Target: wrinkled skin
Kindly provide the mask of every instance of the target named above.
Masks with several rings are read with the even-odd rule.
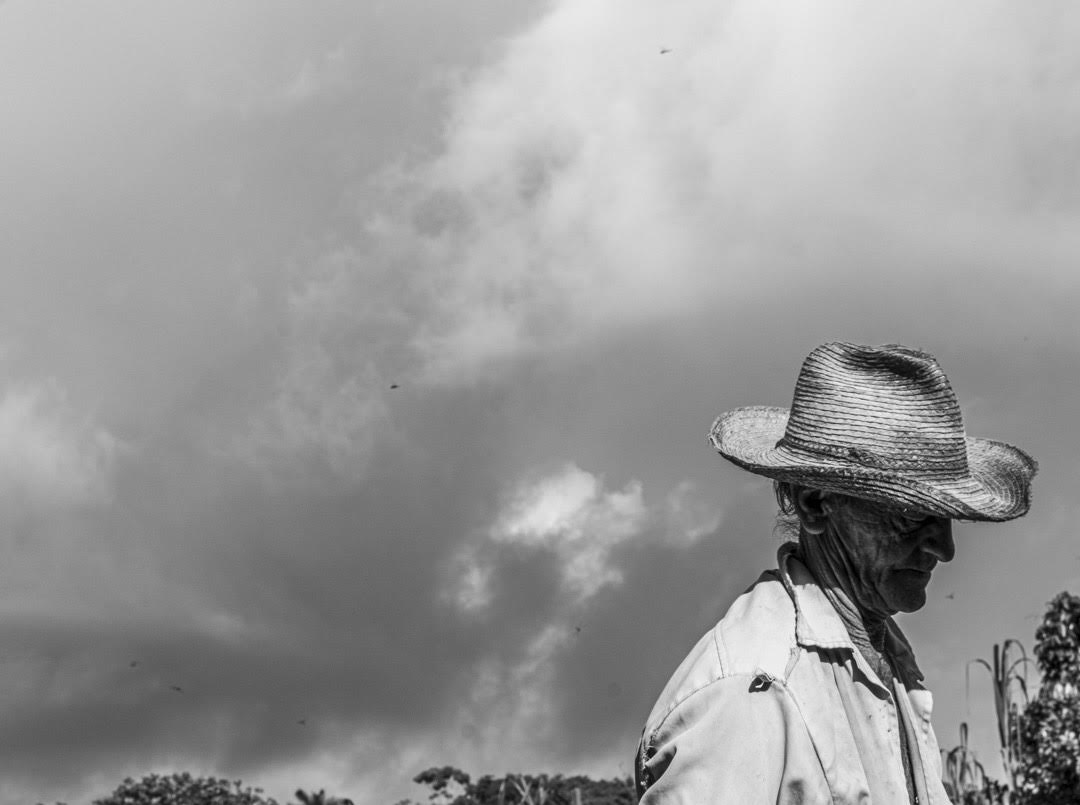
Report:
[[[951,520],[922,513],[887,509],[879,505],[849,498],[832,513],[831,521],[838,535],[848,548],[864,584],[876,592],[887,614],[916,611],[926,604],[926,589],[937,562],[950,562],[955,553]]]
[[[878,503],[825,492],[803,489],[798,496],[797,507],[804,527],[813,534],[829,527],[846,550],[845,562],[855,584],[856,605],[867,614],[885,617],[901,612],[914,612],[926,604],[926,587],[937,562],[950,562],[955,554],[951,520],[915,511],[889,507]]]

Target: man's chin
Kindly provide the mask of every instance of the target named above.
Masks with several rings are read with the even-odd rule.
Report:
[[[899,589],[894,590],[888,602],[896,611],[908,613],[917,611],[925,605],[927,600],[926,589],[926,584],[929,580],[929,574],[917,574],[926,576],[926,583],[916,580],[912,583],[905,584]]]

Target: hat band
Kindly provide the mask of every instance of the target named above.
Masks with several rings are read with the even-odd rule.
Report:
[[[928,456],[924,453],[917,455],[883,455],[864,447],[848,445],[837,445],[818,442],[809,442],[788,432],[776,443],[775,448],[782,448],[817,458],[827,458],[880,470],[896,470],[908,468],[917,472],[930,470],[933,475],[940,476],[943,469],[948,476],[963,477],[969,472],[966,452],[962,455],[948,455]]]
[[[817,457],[833,458],[866,466],[883,469],[891,463],[871,451],[862,448],[806,442],[786,434],[776,443],[775,448],[784,448]]]

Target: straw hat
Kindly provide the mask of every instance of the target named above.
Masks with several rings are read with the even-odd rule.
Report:
[[[909,508],[944,517],[973,520],[1004,521],[1024,515],[1030,507],[1030,482],[1037,470],[1037,462],[1020,449],[1001,442],[966,436],[958,403],[947,378],[932,355],[899,345],[865,346],[837,342],[819,346],[805,360],[796,384],[791,408],[747,407],[726,412],[714,422],[708,439],[725,458],[752,472],[779,480]]]

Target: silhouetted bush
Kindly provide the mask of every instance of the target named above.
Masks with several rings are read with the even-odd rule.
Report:
[[[230,782],[224,779],[194,777],[189,773],[185,772],[164,776],[152,774],[137,781],[127,777],[114,792],[105,798],[94,800],[93,805],[278,805],[274,799],[261,797],[262,789],[242,788],[239,780]]]

